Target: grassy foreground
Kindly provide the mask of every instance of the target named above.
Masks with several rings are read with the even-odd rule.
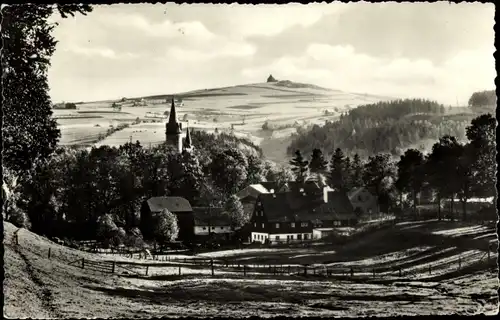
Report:
[[[159,277],[153,274],[148,277],[128,277],[118,274],[110,275],[70,266],[67,262],[83,258],[97,260],[109,260],[109,256],[86,253],[60,246],[44,238],[23,229],[19,231],[19,244],[13,243],[13,235],[17,228],[4,222],[5,273],[4,290],[4,318],[72,318],[163,317],[191,316],[196,317],[223,316],[228,317],[262,316],[375,316],[441,314],[494,314],[498,312],[498,281],[497,272],[487,267],[467,269],[460,273],[443,270],[440,278],[416,279],[396,279],[388,281],[352,281],[294,277],[246,277],[220,273],[214,277],[208,275]],[[335,258],[344,263],[381,263],[381,251],[369,254],[373,246],[362,252],[363,243],[346,246],[351,253],[347,262],[347,253],[341,253]],[[246,259],[244,252],[236,253],[227,254]],[[442,234],[443,227],[430,232]],[[52,252],[50,260],[46,254],[50,247]],[[258,257],[258,251],[245,253]],[[385,237],[375,235],[381,242]],[[447,232],[447,236],[452,237],[454,232]],[[414,246],[409,240],[408,246]]]

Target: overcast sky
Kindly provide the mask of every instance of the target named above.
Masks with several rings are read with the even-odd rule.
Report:
[[[452,4],[442,3],[357,3],[266,5],[230,5],[122,4],[95,6],[91,14],[62,20],[54,32],[58,42],[49,73],[51,96],[54,101],[84,101],[169,93],[250,83],[263,82],[271,72],[276,78],[309,83],[346,91],[406,97],[420,97],[433,99],[446,104],[466,103],[471,93],[477,90],[493,89],[496,73],[494,63],[494,5],[477,3]]]

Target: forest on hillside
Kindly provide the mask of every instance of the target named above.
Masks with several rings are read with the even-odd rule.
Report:
[[[424,140],[436,140],[445,135],[450,135],[455,137],[460,141],[465,139],[465,129],[473,118],[473,114],[451,115],[446,115],[446,108],[442,105],[432,101],[421,99],[404,99],[365,105],[359,107],[341,115],[340,120],[333,122],[328,122],[323,126],[315,125],[306,129],[299,129],[293,136],[287,151],[290,156],[298,149],[305,153],[309,153],[316,148],[321,148],[328,154],[332,153],[337,147],[352,155],[356,153],[364,158],[374,154],[383,152],[394,155],[401,155],[408,146],[417,144]]]

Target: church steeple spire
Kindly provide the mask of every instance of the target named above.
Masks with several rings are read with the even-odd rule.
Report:
[[[177,121],[176,111],[175,106],[174,97],[172,96],[171,104],[171,108],[169,116],[169,120],[167,126],[167,133],[180,133],[182,128],[182,127]]]
[[[185,147],[185,149],[191,149],[192,147],[192,143],[190,133],[189,127],[187,127],[186,130]]]
[[[182,139],[181,135],[182,131],[182,123],[178,122],[176,114],[175,103],[173,95],[172,97],[171,108],[168,121],[166,124],[166,139],[168,144],[175,146],[178,152],[182,152],[183,148],[182,147]]]

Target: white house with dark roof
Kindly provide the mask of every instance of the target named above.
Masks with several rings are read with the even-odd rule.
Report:
[[[312,239],[314,229],[351,226],[356,224],[357,220],[351,203],[345,192],[337,191],[332,191],[328,188],[315,187],[311,182],[308,186],[292,185],[292,190],[287,192],[260,194],[257,199],[254,211],[251,218],[251,241],[275,243],[294,242]]]
[[[222,235],[223,237],[228,238],[234,231],[231,227],[230,219],[229,215],[224,212],[223,208],[215,207],[217,208],[203,207],[193,207],[194,221],[194,234],[197,238],[214,236],[218,236]]]

